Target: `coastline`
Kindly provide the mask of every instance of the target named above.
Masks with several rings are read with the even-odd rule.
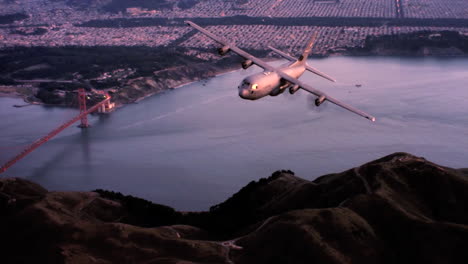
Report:
[[[207,79],[230,73],[241,69],[241,66],[227,65],[226,67],[218,68],[214,73],[207,76],[196,76],[192,77],[186,76],[188,80],[177,84],[173,86],[170,85],[142,95],[133,99],[128,102],[114,101],[116,109],[123,107],[128,104],[137,103],[147,98],[163,92],[168,90],[177,89],[187,85],[193,83]],[[5,97],[23,99],[24,102],[29,105],[43,105],[65,107],[68,105],[64,104],[49,104],[41,101],[29,100],[27,98],[34,95],[33,90],[32,92],[33,87],[18,87],[14,86],[0,85],[0,97]],[[181,81],[168,78],[164,80],[168,82],[175,81]]]
[[[23,98],[20,93],[17,92],[16,88],[12,87],[10,88],[6,86],[0,86],[0,97],[4,97],[19,98]]]
[[[31,105],[34,104],[42,104],[41,102],[33,101],[28,100],[28,97],[33,96],[34,92],[33,93],[32,88],[21,87],[17,87],[9,85],[0,85],[0,97],[4,97],[13,98],[23,99],[24,102]]]
[[[158,75],[149,76],[128,80],[118,88],[119,93],[125,88],[124,94],[130,92],[141,93],[140,96],[133,97],[129,96],[111,95],[114,99],[115,109],[123,107],[127,104],[138,103],[147,98],[168,90],[177,89],[195,82],[197,82],[233,72],[242,69],[240,63],[236,60],[226,61],[220,65],[221,59],[211,62],[205,62],[201,63],[195,67],[188,67],[184,70],[177,69],[180,67],[172,67],[162,70],[166,72],[168,76],[158,79]],[[0,85],[0,97],[22,98],[25,103],[29,105],[42,105],[66,107],[73,107],[64,102],[57,104],[46,103],[35,97],[37,92],[36,87],[30,87],[7,85]],[[351,48],[340,52],[331,52],[323,56],[319,56],[319,58],[334,57],[341,56],[348,57],[387,56],[396,57],[407,57],[410,55],[402,51],[384,49],[376,50],[367,50],[355,48]],[[437,50],[432,50],[436,52],[415,54],[409,57],[445,57],[449,58],[460,57],[467,58],[468,54],[448,54],[444,52],[439,53]],[[282,57],[264,57],[260,59],[268,62],[282,60]],[[144,87],[140,85],[149,81],[155,83]],[[116,89],[114,88],[108,90]]]
[[[228,65],[224,68],[218,68],[214,73],[207,76],[195,76],[191,78],[186,76],[188,80],[175,85],[170,85],[152,92],[146,93],[142,96],[136,98],[127,103],[123,103],[116,100],[116,108],[121,108],[128,104],[137,103],[147,98],[164,92],[169,90],[178,89],[193,83],[208,79],[217,77],[221,75],[227,74],[241,69],[242,66]],[[177,81],[172,79],[168,79],[165,81]]]

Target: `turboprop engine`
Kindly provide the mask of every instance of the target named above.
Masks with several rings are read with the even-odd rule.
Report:
[[[289,89],[289,93],[292,94],[293,94],[299,90],[300,86],[296,84],[296,85],[291,86]]]
[[[219,55],[223,56],[223,55],[227,54],[230,50],[231,49],[227,46],[222,46],[224,47],[218,48],[218,51]]]
[[[246,60],[241,63],[243,69],[247,69],[248,68],[252,65],[253,65],[253,64],[252,60]]]
[[[321,96],[315,100],[315,104],[317,107],[321,105],[326,99],[327,98],[323,95]]]

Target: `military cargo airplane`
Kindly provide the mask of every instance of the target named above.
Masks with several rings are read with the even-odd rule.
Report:
[[[186,21],[186,23],[220,44],[224,46],[218,49],[219,55],[225,55],[228,51],[233,51],[245,59],[242,63],[242,67],[246,69],[254,64],[264,69],[264,71],[247,77],[243,80],[239,87],[239,96],[244,99],[253,100],[259,99],[268,95],[272,96],[276,96],[283,93],[287,88],[292,95],[300,89],[302,89],[316,96],[315,104],[318,108],[324,101],[328,101],[372,121],[376,120],[374,117],[360,110],[341,102],[334,98],[302,82],[298,79],[306,70],[334,82],[335,80],[329,76],[309,66],[306,62],[307,58],[311,51],[315,40],[316,35],[312,36],[303,53],[297,60],[289,55],[269,46],[274,52],[290,61],[290,62],[277,68],[270,65],[264,61],[244,51],[233,44],[226,41],[198,25],[190,21]]]

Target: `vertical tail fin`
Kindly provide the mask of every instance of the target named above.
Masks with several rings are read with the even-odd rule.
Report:
[[[309,55],[311,51],[317,37],[317,33],[314,33],[311,38],[307,44],[307,45],[303,53],[299,58],[298,61],[304,63],[306,62],[307,58]]]

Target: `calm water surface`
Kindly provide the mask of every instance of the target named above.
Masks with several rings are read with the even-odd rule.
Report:
[[[341,81],[334,85],[307,72],[301,79],[328,93],[377,117],[374,123],[327,103],[318,108],[312,107],[312,98],[302,91],[292,96],[287,93],[253,102],[240,99],[237,94],[237,85],[245,76],[261,70],[255,67],[195,83],[145,99],[139,103],[126,106],[107,116],[91,116],[92,129],[82,130],[72,126],[19,162],[2,175],[21,177],[35,181],[52,190],[88,190],[103,188],[134,195],[183,210],[204,210],[215,204],[223,201],[250,181],[265,177],[279,169],[292,169],[297,175],[310,180],[327,173],[338,172],[397,151],[409,152],[446,166],[468,168],[468,58],[439,59],[435,58],[360,58],[338,57],[309,61],[313,65]],[[0,162],[4,162],[25,146],[77,114],[77,110],[53,107],[33,106],[14,108],[13,104],[22,104],[20,99],[0,98]],[[354,87],[358,82],[363,87]]]

